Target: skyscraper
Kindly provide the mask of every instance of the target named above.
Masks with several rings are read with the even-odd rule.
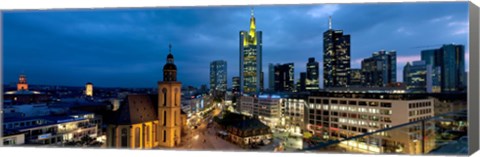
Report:
[[[232,80],[232,92],[235,93],[239,92],[240,88],[240,77],[236,76],[237,77],[233,77]]]
[[[361,69],[351,69],[350,76],[350,84],[348,85],[353,86],[362,86],[362,76]]]
[[[300,75],[300,77],[297,82],[297,92],[301,92],[306,91],[306,87],[307,73],[305,72],[301,72]]]
[[[250,26],[250,31],[240,31],[240,59],[239,63],[240,63],[239,69],[240,75],[240,91],[243,93],[247,93],[252,94],[260,92],[263,87],[263,82],[262,59],[262,31],[256,31],[256,26],[254,14],[253,7],[251,11]]]
[[[275,74],[274,81],[275,85],[274,86],[274,91],[281,92],[292,91],[295,89],[294,78],[294,63],[289,63],[285,64],[278,64],[274,66],[274,70]]]
[[[316,58],[312,57],[308,59],[308,63],[306,64],[307,70],[306,74],[305,87],[306,90],[311,91],[319,90],[319,63],[314,59]]]
[[[215,60],[217,61],[212,61],[210,64],[210,91],[213,92],[226,92],[227,88],[227,62],[223,60]]]
[[[466,89],[465,74],[465,50],[464,45],[451,44],[447,44],[442,46],[442,47],[438,49],[434,49],[426,50],[421,51],[421,60],[425,61],[426,63],[431,65],[434,67],[440,67],[441,92],[455,92],[462,91]]]
[[[431,93],[439,92],[440,86],[440,82],[439,78],[440,70],[439,68],[431,67],[433,66],[425,63],[427,62],[423,61],[414,61],[411,65],[408,61],[406,65],[405,65],[403,73],[404,73],[403,78],[407,88],[407,91],[413,93],[422,93],[426,92]]]
[[[274,76],[275,76],[274,72],[275,74],[274,69],[274,64],[270,63],[269,66],[269,71],[268,76],[269,74],[268,80],[269,78],[268,84],[268,88],[269,90],[273,90],[274,88]]]
[[[324,60],[323,65],[323,70],[324,86],[325,88],[334,87],[347,87],[349,82],[350,62],[350,35],[344,35],[342,30],[336,30],[332,29],[331,17],[329,17],[329,29],[324,32],[324,42],[323,48],[324,52],[323,56]]]
[[[373,87],[384,87],[391,83],[396,82],[396,51],[387,51],[381,50],[372,54],[372,57],[364,59],[361,64],[362,68],[362,74],[363,78],[362,83],[363,81],[364,86]]]

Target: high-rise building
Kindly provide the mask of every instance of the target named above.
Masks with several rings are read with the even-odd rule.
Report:
[[[442,46],[442,47],[438,49],[434,49],[426,50],[421,51],[421,60],[425,61],[426,63],[435,67],[440,67],[441,92],[454,92],[463,91],[466,89],[465,74],[465,50],[464,45],[451,44],[447,44]]]
[[[210,63],[210,91],[213,92],[226,92],[227,90],[227,62],[223,60],[217,60]]]
[[[396,51],[387,51],[381,50],[383,51],[373,52],[372,57],[364,59],[361,64],[362,68],[362,74],[363,78],[362,83],[363,81],[364,86],[373,87],[384,87],[391,83],[396,83]]]
[[[297,82],[297,92],[301,92],[306,91],[306,87],[307,73],[305,72],[301,72],[300,75],[300,77]]]
[[[353,86],[362,86],[362,74],[361,69],[351,69],[350,74],[350,84],[348,85]]]
[[[85,91],[85,95],[88,96],[92,97],[93,95],[93,84],[89,82],[87,84],[86,82]]]
[[[329,29],[323,34],[324,36],[323,51],[324,49],[323,60],[324,58],[323,67],[324,88],[335,87],[347,87],[349,82],[350,62],[350,35],[344,35],[342,30],[336,30],[332,29],[331,23],[331,16],[329,19]]]
[[[308,63],[306,65],[307,70],[306,75],[305,85],[305,89],[309,91],[314,91],[319,90],[319,63],[314,59],[316,58],[312,57],[308,59]]]
[[[261,92],[263,88],[263,82],[262,59],[262,31],[256,31],[256,24],[254,14],[252,9],[250,21],[250,31],[240,31],[240,59],[239,63],[240,63],[239,69],[240,75],[240,91],[243,93],[252,94]]]
[[[425,61],[414,61],[411,65],[408,61],[404,68],[403,75],[404,83],[406,84],[406,88],[408,92],[415,93],[422,93],[426,92],[430,93],[439,92],[440,90],[440,82],[439,78],[440,72],[440,68],[437,68],[433,67],[432,69],[432,65],[428,65]]]
[[[269,78],[268,85],[269,90],[273,90],[274,88],[274,76],[275,76],[274,72],[275,74],[274,69],[274,64],[270,63],[269,66],[269,72],[268,76],[269,74],[268,80]]]
[[[23,90],[28,91],[28,85],[27,80],[25,75],[20,75],[19,78],[19,80],[17,84],[17,91],[21,91]]]
[[[275,85],[274,86],[274,91],[281,92],[292,91],[295,89],[294,82],[294,63],[289,63],[285,64],[278,64],[274,66],[274,73],[275,71],[274,81]]]
[[[240,77],[236,76],[237,77],[233,77],[232,80],[232,89],[233,93],[235,93],[239,92],[240,88]]]

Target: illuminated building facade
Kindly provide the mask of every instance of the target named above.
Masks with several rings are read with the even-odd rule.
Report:
[[[396,82],[396,51],[387,51],[381,50],[383,51],[373,52],[372,57],[364,59],[361,64],[362,67],[363,85],[369,87],[384,87],[391,83]]]
[[[240,93],[252,94],[259,93],[263,88],[263,82],[262,59],[262,31],[256,31],[256,25],[255,18],[253,12],[253,8],[252,11],[250,21],[250,31],[240,31],[240,59],[239,63],[240,63],[239,69],[240,75]]]
[[[279,95],[270,95],[264,94],[266,95],[259,95],[258,97],[246,96],[242,96],[240,102],[240,110],[242,114],[250,116],[258,117],[258,119],[267,125],[271,128],[273,128],[282,123],[280,123],[281,113],[281,107],[282,101]]]
[[[273,137],[271,129],[257,118],[227,111],[223,116],[215,120],[215,125],[226,133],[226,138],[230,141],[244,148],[246,148],[254,144],[266,144],[263,140],[272,140]]]
[[[210,63],[210,91],[213,92],[226,92],[227,90],[227,62],[223,60],[218,60]]]
[[[21,91],[23,90],[27,91],[28,89],[28,85],[27,80],[25,75],[20,75],[19,78],[19,82],[17,84],[17,91]]]
[[[294,63],[288,63],[286,64],[278,64],[274,66],[274,91],[279,92],[293,91],[295,90],[294,77]]]
[[[89,82],[86,84],[85,95],[91,97],[93,96],[93,84]]]
[[[158,87],[159,91],[158,96],[159,103],[158,106],[158,113],[160,137],[159,145],[165,147],[174,147],[179,145],[181,140],[181,82],[177,82],[177,69],[174,63],[174,59],[171,53],[171,44],[170,46],[170,52],[167,58],[167,62],[164,67],[163,71],[164,75],[163,81],[158,83]]]
[[[313,96],[309,96],[306,108],[306,129],[321,138],[332,140],[339,139],[344,139],[366,133],[416,121],[429,118],[434,116],[434,99],[425,96],[390,94],[346,94],[323,93]],[[419,153],[418,143],[414,143],[415,139],[421,135],[421,130],[417,129],[417,125],[402,129],[398,129],[398,131],[394,131],[379,135],[375,135],[376,138],[371,138],[362,142],[354,143],[347,146],[353,149],[363,149],[367,151],[375,153],[384,152],[401,152],[410,154],[414,152]],[[428,152],[435,147],[433,143],[435,138],[433,127],[426,129],[426,135],[429,137],[424,151]]]
[[[288,94],[288,95],[284,97],[282,95],[282,115],[281,122],[283,126],[285,126],[288,132],[298,135],[301,135],[305,127],[305,119],[304,115],[305,115],[304,110],[307,103],[306,101],[308,96],[309,95],[301,94]]]
[[[159,129],[159,119],[156,117],[154,104],[159,100],[153,95],[128,95],[120,106],[119,110],[115,112],[114,116],[107,127],[107,147],[118,148],[145,149],[153,148],[159,146],[160,141],[158,127]]]
[[[422,93],[426,92],[431,93],[435,93],[440,92],[440,82],[439,78],[440,72],[440,68],[438,67],[434,68],[433,69],[431,65],[427,65],[424,61],[414,61],[411,65],[408,61],[404,68],[404,83],[406,84],[406,88],[408,92],[417,93]]]
[[[61,145],[66,142],[71,141],[80,141],[82,137],[87,136],[94,138],[98,137],[98,131],[100,122],[94,123],[95,120],[100,120],[102,119],[92,113],[79,113],[75,114],[70,114],[63,116],[41,116],[25,118],[24,117],[18,118],[5,118],[3,125],[7,137],[14,134],[16,138],[24,138],[22,139],[8,139],[10,144],[19,144],[15,142],[21,142],[32,145]]]
[[[16,105],[17,104],[28,104],[39,103],[48,102],[50,97],[46,94],[42,92],[29,90],[29,86],[25,75],[20,75],[19,77],[19,81],[17,84],[17,90],[15,91],[8,91],[4,93],[3,98],[3,103],[7,105],[12,104]]]
[[[332,29],[331,22],[331,18],[329,18],[329,29],[324,33],[323,44],[323,51],[324,49],[323,58],[324,59],[323,66],[323,70],[324,86],[325,88],[334,87],[347,87],[348,85],[350,73],[350,62],[351,58],[350,51],[350,35],[344,35],[342,30],[336,30]]]
[[[465,82],[465,50],[464,45],[451,44],[447,44],[442,46],[442,47],[438,49],[434,49],[426,50],[421,51],[421,60],[425,61],[425,62],[433,67],[440,67],[440,76],[441,92],[456,92],[465,91],[467,82]]]
[[[114,113],[113,119],[109,124],[107,130],[107,146],[118,148],[120,147],[136,149],[146,149],[158,147],[175,147],[179,145],[181,141],[181,131],[184,120],[181,118],[186,118],[185,113],[181,111],[181,83],[177,81],[177,70],[171,50],[170,44],[170,52],[167,57],[167,62],[164,66],[163,71],[163,81],[158,82],[158,94],[154,95],[128,95],[121,106],[119,110]]]
[[[237,77],[232,77],[232,89],[233,93],[238,93],[240,90],[240,77],[236,76]]]
[[[351,69],[350,76],[350,86],[362,86],[362,74],[361,69]]]
[[[308,59],[308,63],[306,64],[307,70],[305,83],[305,87],[307,91],[315,91],[319,90],[319,64],[316,60],[315,62],[315,58],[312,57]]]

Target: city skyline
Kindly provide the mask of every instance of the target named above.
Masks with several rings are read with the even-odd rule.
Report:
[[[88,82],[103,87],[150,87],[161,78],[161,68],[165,62],[163,58],[168,52],[168,43],[172,43],[177,66],[184,70],[179,72],[179,79],[186,85],[198,86],[208,84],[209,76],[190,77],[208,73],[210,62],[221,58],[229,63],[227,81],[238,74],[238,31],[249,29],[250,6],[242,7],[193,7],[144,9],[124,9],[49,11],[24,11],[6,12],[4,16],[4,83],[16,82],[19,74],[24,73],[29,77],[30,84],[64,85],[81,86]],[[369,57],[371,53],[382,49],[397,51],[397,67],[403,67],[405,63],[420,60],[420,50],[435,49],[443,44],[452,43],[466,45],[468,29],[467,12],[456,9],[465,7],[468,3],[442,3],[436,4],[419,3],[415,4],[366,4],[270,6],[255,6],[255,14],[257,29],[263,31],[263,56],[264,88],[268,81],[268,63],[295,63],[295,81],[299,78],[309,57],[314,57],[322,65],[323,32],[328,29],[328,16],[332,16],[333,29],[343,30],[345,34],[351,34],[351,68],[359,68],[361,60]],[[397,80],[401,82],[403,68],[397,68]],[[465,49],[466,68],[468,72],[468,49]],[[433,10],[446,10],[441,13],[429,13]],[[322,87],[324,78],[320,77],[319,81]],[[324,71],[320,67],[320,75]]]

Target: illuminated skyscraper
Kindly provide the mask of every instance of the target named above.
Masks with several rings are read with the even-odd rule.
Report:
[[[232,89],[233,93],[235,93],[239,92],[240,88],[240,77],[236,76],[237,77],[233,77],[232,80]]]
[[[396,51],[387,51],[381,50],[383,51],[373,52],[372,57],[364,59],[361,64],[362,68],[362,79],[364,86],[371,87],[384,87],[391,83],[396,82]]]
[[[427,65],[425,61],[414,61],[411,65],[408,61],[404,68],[404,73],[403,78],[404,76],[404,82],[406,85],[408,92],[415,93],[426,93],[424,92],[433,93],[440,92],[440,82],[439,78],[440,72],[440,68],[438,67],[433,67],[432,69],[432,65],[428,64]]]
[[[281,92],[291,92],[295,89],[294,78],[294,63],[289,63],[285,64],[281,64],[283,65],[278,64],[274,66],[274,70],[275,74],[274,79],[274,91]]]
[[[227,62],[223,60],[218,60],[210,63],[210,88],[211,92],[217,91],[221,92],[225,92],[227,89]]]
[[[316,60],[315,62],[315,58],[312,57],[308,59],[308,62],[306,66],[307,68],[306,78],[305,82],[305,86],[306,90],[310,91],[314,91],[319,90],[319,64]]]
[[[240,92],[245,93],[252,94],[260,92],[263,88],[263,84],[262,57],[262,31],[256,31],[256,26],[254,14],[252,7],[250,22],[250,31],[240,31],[240,59],[239,63],[240,63],[239,69],[240,75]]]
[[[353,86],[361,86],[362,84],[362,76],[361,69],[351,69],[350,74],[350,84],[348,85]]]
[[[323,56],[324,60],[323,65],[323,70],[324,86],[325,88],[334,87],[348,87],[350,68],[350,35],[344,35],[342,30],[336,30],[332,29],[331,16],[329,19],[329,28],[324,34],[324,42],[323,48],[324,52]]]
[[[421,51],[421,60],[425,61],[426,63],[435,67],[440,67],[441,92],[455,92],[462,91],[466,89],[467,82],[465,82],[465,50],[464,45],[451,44],[447,44],[442,46],[442,47],[438,49],[434,49],[426,50]]]

